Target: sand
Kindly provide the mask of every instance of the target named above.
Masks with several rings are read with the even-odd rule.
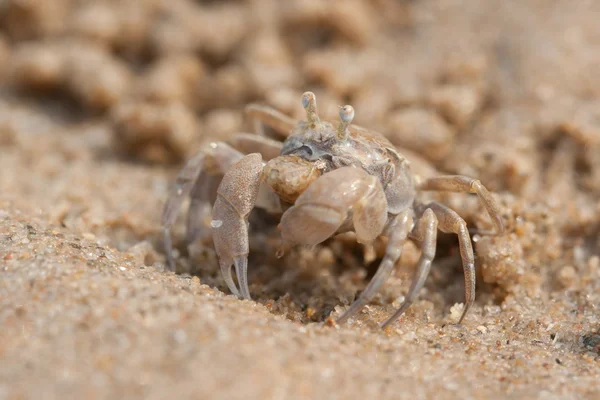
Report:
[[[0,8],[0,399],[162,398],[199,399],[396,399],[594,399],[600,396],[600,82],[600,7],[594,2],[489,1],[289,1],[284,4],[273,0],[208,2],[203,1],[6,1]],[[384,332],[378,327],[399,305],[408,288],[418,250],[408,243],[394,275],[365,310],[341,327],[333,323],[368,282],[380,260],[383,242],[369,255],[349,237],[335,238],[313,249],[294,249],[278,260],[276,218],[257,212],[251,216],[250,302],[232,297],[221,279],[209,238],[185,248],[185,217],[173,229],[178,271],[168,271],[161,239],[160,213],[178,170],[204,143],[253,128],[242,112],[248,102],[262,102],[301,119],[300,94],[306,90],[315,91],[322,117],[337,119],[337,104],[353,104],[357,123],[383,132],[410,157],[421,174],[454,173],[477,177],[497,196],[508,232],[500,237],[484,234],[492,225],[476,198],[466,195],[437,196],[460,213],[473,231],[478,273],[477,301],[462,325],[455,325],[465,297],[456,237],[441,234],[431,275],[412,308]]]

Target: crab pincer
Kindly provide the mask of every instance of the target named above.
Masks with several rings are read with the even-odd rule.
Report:
[[[217,199],[213,208],[213,219],[211,223],[215,248],[218,256],[221,270],[225,281],[231,292],[246,299],[250,299],[247,276],[248,257],[249,251],[248,226],[248,217],[255,205],[260,188],[263,163],[261,155],[257,153],[253,153],[246,156],[234,164],[225,174],[217,190]],[[234,264],[239,285],[239,292],[231,276],[231,266]]]
[[[385,212],[387,204],[383,188],[378,180],[361,169],[353,167],[345,167],[333,171],[318,178],[299,196],[294,205],[283,214],[280,224],[281,235],[284,242],[307,245],[315,245],[322,242],[341,230],[344,223],[348,221],[346,229],[355,231],[359,242],[368,244],[375,240],[381,233],[387,221],[387,216]],[[337,191],[331,191],[331,187],[337,187]]]

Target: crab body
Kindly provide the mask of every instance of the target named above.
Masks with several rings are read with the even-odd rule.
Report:
[[[414,240],[422,250],[413,281],[405,301],[384,326],[396,320],[412,302],[423,285],[434,258],[437,230],[458,234],[465,275],[466,302],[461,321],[474,301],[475,288],[474,257],[466,222],[453,211],[440,203],[421,204],[415,199],[418,190],[437,190],[476,193],[494,221],[497,232],[503,232],[503,226],[495,200],[479,181],[461,176],[442,176],[421,181],[415,178],[409,163],[383,135],[351,124],[355,113],[351,106],[340,107],[340,120],[337,125],[319,120],[314,93],[306,92],[301,99],[308,117],[298,123],[270,108],[252,105],[247,110],[251,117],[287,137],[281,142],[260,135],[236,134],[227,142],[212,143],[191,159],[178,176],[176,184],[163,212],[163,226],[169,264],[174,265],[169,230],[185,197],[191,197],[188,219],[188,242],[194,241],[202,230],[199,216],[207,203],[214,203],[212,211],[212,235],[224,280],[234,295],[250,299],[247,277],[248,239],[248,216],[255,206],[281,215],[279,227],[284,245],[315,245],[339,233],[354,231],[358,242],[368,244],[383,234],[388,237],[386,253],[376,274],[361,295],[337,321],[341,322],[352,316],[367,303],[390,275],[406,240]],[[235,266],[239,290],[232,278],[231,266]]]
[[[318,161],[322,163],[323,174],[344,167],[351,167],[360,168],[378,179],[384,188],[390,212],[397,213],[411,204],[415,196],[413,177],[408,161],[400,155],[392,144],[384,137],[378,133],[364,130],[358,130],[350,131],[346,137],[340,139],[336,134],[336,130],[330,123],[324,122],[312,128],[302,121],[292,132],[292,135],[283,144],[281,155],[294,155],[308,161]]]

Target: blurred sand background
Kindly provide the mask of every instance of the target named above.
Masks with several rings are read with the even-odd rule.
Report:
[[[393,399],[600,399],[600,22],[600,1],[354,0],[240,0],[236,1],[148,0],[4,0],[0,2],[0,399],[305,399]],[[173,230],[177,256],[177,273],[166,271],[158,217],[178,168],[206,142],[253,128],[242,112],[248,102],[263,102],[301,119],[300,93],[315,91],[322,117],[337,119],[337,105],[353,104],[357,124],[379,130],[397,144],[421,156],[437,171],[475,176],[497,194],[508,231],[503,237],[475,235],[478,276],[477,301],[462,326],[454,324],[463,300],[463,279],[456,237],[441,234],[432,272],[415,305],[385,332],[376,326],[396,309],[407,289],[418,250],[408,244],[394,276],[361,315],[339,328],[329,322],[348,306],[373,274],[382,251],[367,255],[348,237],[333,239],[312,250],[296,249],[281,259],[275,258],[276,220],[261,213],[253,214],[249,281],[254,302],[233,298],[221,280],[210,242],[184,246],[184,216]],[[492,227],[477,199],[467,195],[439,195],[478,231]]]

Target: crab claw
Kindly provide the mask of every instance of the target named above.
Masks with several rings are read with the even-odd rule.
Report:
[[[247,276],[247,272],[248,260],[246,256],[241,257],[237,257],[233,259],[240,289],[240,294],[242,298],[250,300],[251,298],[249,291]]]
[[[219,186],[217,199],[214,205],[212,226],[213,230],[213,238],[223,277],[227,285],[233,294],[246,299],[250,299],[247,276],[247,260],[249,251],[248,228],[248,217],[256,202],[260,187],[263,162],[260,154],[254,153],[246,156],[234,164],[225,174]],[[232,278],[231,271],[232,263],[235,267],[239,286],[239,292]]]

